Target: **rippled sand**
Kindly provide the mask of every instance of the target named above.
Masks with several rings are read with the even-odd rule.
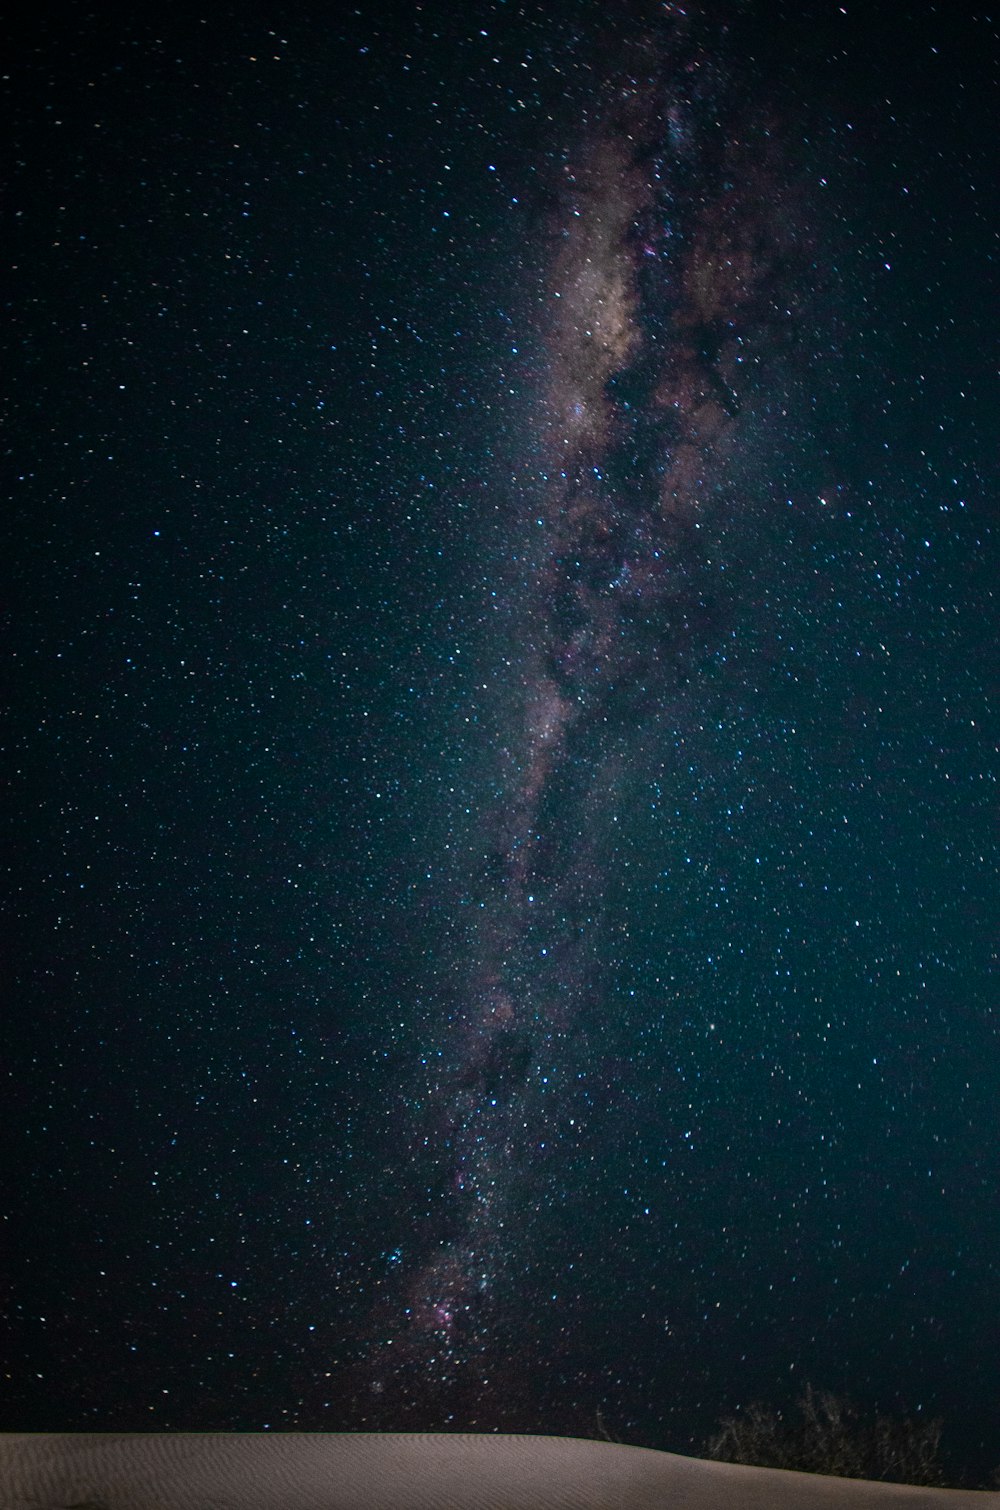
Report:
[[[0,1507],[4,1510],[197,1510],[436,1510],[690,1510],[791,1510],[795,1507],[874,1507],[1000,1510],[1000,1492],[936,1490],[837,1479],[717,1463],[608,1443],[549,1437],[398,1434],[10,1434],[0,1437]]]

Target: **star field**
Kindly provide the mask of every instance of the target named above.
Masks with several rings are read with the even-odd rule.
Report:
[[[13,1429],[469,1429],[569,1433],[697,1452],[720,1416],[754,1399],[786,1407],[808,1381],[881,1411],[942,1415],[951,1481],[980,1483],[999,1460],[996,928],[996,367],[988,342],[996,291],[996,18],[912,7],[547,4],[427,4],[98,16],[26,21],[7,49],[14,166],[7,203],[6,459],[12,686],[10,756],[6,1422]]]

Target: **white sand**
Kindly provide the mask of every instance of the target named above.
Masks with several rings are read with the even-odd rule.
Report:
[[[552,1437],[400,1434],[0,1434],[0,1510],[612,1510],[817,1510],[890,1510],[1000,1509],[1000,1492],[930,1490],[744,1467],[605,1443]]]

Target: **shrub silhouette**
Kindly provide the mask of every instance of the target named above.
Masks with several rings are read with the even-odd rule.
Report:
[[[944,1476],[938,1458],[942,1421],[880,1416],[866,1422],[851,1402],[828,1392],[815,1391],[810,1384],[797,1403],[796,1418],[786,1420],[780,1411],[770,1410],[760,1403],[752,1404],[738,1415],[722,1419],[718,1432],[707,1442],[706,1456],[717,1460],[851,1478],[879,1480],[918,1485],[943,1486]]]

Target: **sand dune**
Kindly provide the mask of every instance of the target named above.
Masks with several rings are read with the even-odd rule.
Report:
[[[709,1462],[627,1446],[552,1437],[399,1434],[206,1434],[10,1434],[0,1437],[0,1507],[4,1510],[613,1510],[852,1510],[944,1510],[975,1506],[980,1510],[1000,1510],[1000,1492],[936,1490],[852,1481]]]

